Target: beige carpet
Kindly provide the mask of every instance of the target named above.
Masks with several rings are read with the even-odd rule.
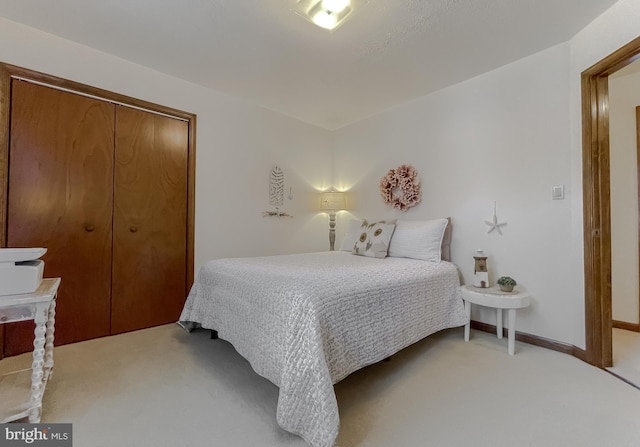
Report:
[[[597,447],[640,446],[640,391],[609,374],[569,356],[522,343],[516,343],[516,356],[506,354],[506,339],[500,340],[491,335],[473,330],[471,342],[464,343],[462,327],[437,334],[395,355],[391,362],[382,362],[353,374],[336,386],[341,418],[340,447],[484,446]],[[45,395],[43,422],[73,422],[74,447],[172,447],[187,446],[244,447],[307,446],[301,439],[278,428],[275,419],[278,388],[254,373],[248,363],[225,341],[211,340],[205,330],[187,334],[175,324],[155,328],[56,348],[56,369]],[[0,361],[0,371],[29,365],[29,356],[25,355]]]

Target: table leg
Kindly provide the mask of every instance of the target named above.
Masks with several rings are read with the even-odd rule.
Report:
[[[498,340],[503,338],[503,318],[502,309],[498,307],[497,312],[497,317],[496,330]]]
[[[469,301],[465,301],[464,304],[466,314],[467,318],[467,324],[465,325],[464,334],[464,338],[468,343],[470,336],[470,324],[471,306],[471,302]]]
[[[45,347],[46,325],[49,315],[49,303],[36,304],[36,311],[34,319],[35,325],[34,333],[35,337],[33,342],[34,348],[33,352],[31,393],[30,402],[32,408],[28,417],[29,423],[40,423],[43,388],[44,366]]]
[[[516,309],[509,309],[508,314],[509,325],[508,330],[508,351],[509,355],[514,355],[515,349],[515,329],[516,313]]]
[[[46,324],[45,342],[45,346],[44,367],[52,370],[54,362],[53,358],[55,326],[56,304],[55,298],[51,303],[48,312],[48,318]]]

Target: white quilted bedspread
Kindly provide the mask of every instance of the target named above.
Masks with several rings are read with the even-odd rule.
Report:
[[[197,325],[218,331],[220,338],[227,340],[248,360],[256,372],[280,387],[276,421],[283,429],[299,435],[314,447],[334,447],[339,427],[339,413],[333,385],[351,373],[365,366],[379,361],[439,330],[466,324],[467,320],[461,297],[458,272],[453,264],[446,262],[437,263],[401,258],[376,259],[353,255],[347,252],[321,252],[315,253],[249,258],[233,258],[210,261],[202,268],[185,304],[180,320],[186,328]]]

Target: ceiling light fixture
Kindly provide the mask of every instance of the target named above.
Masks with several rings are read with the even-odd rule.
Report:
[[[336,14],[341,12],[350,5],[350,0],[322,0],[321,4],[323,8]]]
[[[334,30],[344,22],[350,14],[352,10],[350,4],[350,0],[298,0],[295,12],[316,25],[330,31]]]
[[[331,30],[335,28],[337,24],[337,18],[336,14],[330,11],[326,10],[321,10],[314,14],[312,18],[312,22],[318,26],[326,29]]]

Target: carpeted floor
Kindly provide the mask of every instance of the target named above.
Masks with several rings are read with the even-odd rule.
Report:
[[[613,348],[613,366],[607,369],[616,375],[629,382],[640,389],[640,333],[614,328],[612,332]]]
[[[471,342],[465,344],[461,327],[436,334],[398,353],[390,360],[360,370],[335,386],[341,415],[340,447],[487,446],[591,447],[640,445],[640,391],[604,371],[590,366],[570,356],[518,342],[513,358],[506,353],[506,339],[473,330]],[[277,387],[255,374],[248,363],[224,340],[210,340],[206,330],[188,334],[176,325],[169,325],[56,348],[55,371],[44,396],[43,422],[73,422],[74,447],[171,447],[190,446],[235,447],[305,447],[306,443],[276,426]],[[28,354],[2,360],[0,370],[5,371],[31,363]]]

